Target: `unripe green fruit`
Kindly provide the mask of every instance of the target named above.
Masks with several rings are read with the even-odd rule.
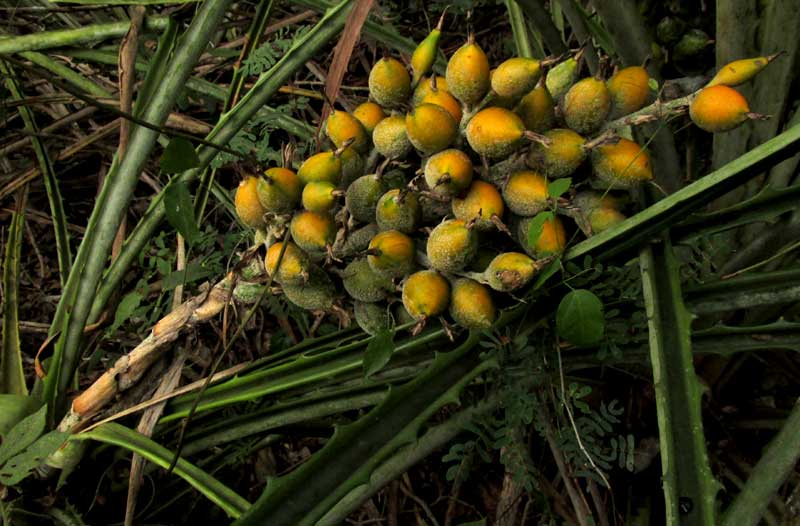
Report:
[[[278,263],[283,244],[283,242],[277,242],[269,247],[265,259],[265,268],[267,273],[277,282],[283,285],[299,285],[307,281],[310,269],[312,265],[307,255],[298,247],[293,243],[289,243],[284,251],[283,256],[280,260],[280,266]],[[278,271],[275,273],[276,267]]]
[[[518,229],[518,240],[521,246],[528,255],[535,259],[562,254],[566,246],[566,235],[563,224],[559,218],[555,216],[544,221],[543,225],[538,237],[534,240],[531,239],[530,228],[534,223],[536,216],[529,218],[524,218],[519,222]]]
[[[233,291],[233,296],[236,301],[247,305],[251,305],[259,301],[264,293],[265,285],[259,283],[240,280],[237,283]]]
[[[338,247],[334,247],[334,257],[342,259],[351,257],[355,255],[363,252],[367,249],[372,238],[379,233],[379,229],[376,223],[371,223],[355,230],[349,233],[342,245]]]
[[[404,65],[396,59],[389,57],[384,57],[376,62],[370,72],[368,84],[371,98],[384,107],[390,108],[399,106],[406,102],[411,92],[411,79]]]
[[[508,208],[514,213],[521,216],[531,216],[535,215],[547,207],[548,191],[548,184],[546,179],[536,172],[528,170],[513,173],[508,179],[503,191],[503,197]]]
[[[332,183],[335,186],[339,184],[342,174],[342,162],[340,156],[333,152],[328,151],[318,153],[313,155],[304,161],[298,170],[297,175],[304,185],[317,181],[323,181]]]
[[[422,224],[431,224],[440,222],[444,217],[451,213],[451,203],[448,201],[444,201],[432,198],[422,193],[419,198],[421,213],[421,220]]]
[[[258,180],[256,177],[247,177],[242,180],[237,188],[234,201],[237,214],[241,221],[247,226],[254,228],[263,228],[265,225],[264,215],[266,211],[260,203],[257,192]]]
[[[326,181],[316,181],[308,183],[303,189],[302,196],[302,205],[307,210],[320,213],[329,212],[335,204],[337,193],[337,189],[335,185]]]
[[[348,147],[343,150],[341,154],[342,166],[342,175],[339,187],[345,189],[356,179],[364,175],[365,169],[365,160],[356,150],[351,147]]]
[[[533,143],[527,160],[528,165],[552,179],[570,176],[584,161],[587,155],[584,145],[586,141],[582,136],[569,129],[554,129],[543,133],[551,142],[550,146],[546,147],[538,143]]]
[[[434,270],[424,270],[415,273],[407,278],[403,285],[402,296],[403,304],[407,312],[416,320],[422,320],[442,314],[447,308],[449,302],[450,288],[447,280]]]
[[[538,270],[538,268],[534,260],[524,254],[516,252],[508,252],[497,255],[491,262],[484,272],[484,276],[490,287],[495,290],[503,292],[509,292],[521,288],[531,281]]]
[[[554,100],[559,101],[568,91],[577,80],[578,76],[578,62],[571,57],[560,63],[548,71],[546,79],[546,87]]]
[[[424,103],[415,107],[412,112],[406,115],[406,132],[411,144],[425,156],[431,155],[447,148],[456,139],[458,132],[458,125],[447,110],[435,104]]]
[[[564,98],[563,111],[563,117],[568,127],[581,134],[589,134],[598,130],[608,117],[611,107],[611,96],[604,82],[592,77],[581,80],[571,87]]]
[[[352,139],[350,146],[360,153],[366,153],[369,148],[369,137],[365,129],[359,121],[352,115],[344,111],[336,110],[332,110],[326,121],[324,126],[326,134],[336,147],[340,148],[348,141]]]
[[[542,133],[552,128],[555,122],[555,104],[554,100],[546,86],[542,85],[535,88],[525,95],[520,101],[515,110],[522,120],[526,129],[539,133]]]
[[[517,57],[513,57],[503,62],[496,68],[491,76],[491,86],[493,90],[498,96],[514,100],[521,97],[533,89],[541,76],[540,65],[539,61],[531,58]]]
[[[392,327],[392,318],[388,310],[387,306],[381,303],[371,303],[355,301],[353,305],[355,320],[359,327],[366,333],[373,336]]]
[[[473,167],[470,158],[462,151],[455,149],[448,149],[429,157],[425,164],[424,170],[425,180],[429,188],[435,193],[446,196],[453,196],[468,188],[472,180],[473,174]]]
[[[353,111],[353,115],[362,125],[368,134],[371,136],[376,125],[387,116],[381,106],[376,103],[371,101],[367,101],[356,107]]]
[[[374,272],[365,258],[355,260],[346,266],[342,274],[342,282],[345,289],[350,296],[355,299],[362,302],[375,302],[385,298],[387,294],[392,288],[391,279],[380,275]]]
[[[369,174],[358,178],[348,187],[345,197],[345,205],[352,217],[357,221],[365,223],[371,223],[375,222],[375,207],[380,196],[386,191],[386,187],[380,176],[376,174]]]
[[[699,29],[691,29],[682,35],[680,39],[673,49],[672,57],[676,61],[684,61],[691,58],[704,50],[708,46],[714,42],[705,32]]]
[[[470,40],[452,55],[447,66],[446,73],[447,89],[462,103],[469,107],[478,103],[488,91],[490,84],[490,68],[487,56],[479,46]]]
[[[420,205],[416,194],[406,190],[396,189],[392,189],[385,193],[379,200],[376,207],[376,220],[378,225],[381,230],[395,230],[409,234],[413,233],[420,221],[421,215]]]
[[[373,134],[373,142],[376,150],[385,157],[392,159],[397,159],[405,157],[412,150],[412,145],[407,136],[405,118],[399,115],[393,115],[382,120],[375,128]]]
[[[476,232],[464,221],[456,219],[442,222],[432,230],[427,241],[426,251],[431,267],[440,271],[455,272],[464,269],[475,256],[478,248],[478,240]]]
[[[326,213],[319,213],[305,210],[296,213],[292,219],[290,225],[290,231],[294,242],[302,249],[313,257],[315,257],[325,253],[327,246],[332,244],[334,240],[336,232],[335,224],[332,216]]]
[[[613,208],[599,207],[590,211],[587,218],[593,233],[596,234],[604,231],[620,223],[626,219],[625,215]]]
[[[259,179],[257,189],[259,201],[265,211],[275,213],[285,213],[289,212],[299,203],[302,189],[302,183],[298,176],[290,170],[276,167],[266,170],[262,177]]]
[[[505,205],[500,193],[494,185],[480,180],[474,180],[465,195],[452,199],[452,211],[456,218],[467,222],[474,221],[475,228],[482,231],[492,230],[495,226],[495,222],[491,219],[495,216],[499,219],[503,216]]]
[[[244,280],[253,281],[257,280],[265,275],[266,273],[264,262],[261,258],[254,257],[241,269],[240,274]]]
[[[441,27],[442,21],[440,18],[439,26],[433,29],[429,34],[415,49],[411,58],[411,65],[413,74],[412,81],[412,85],[417,85],[423,76],[429,72],[435,61],[438,50],[438,44],[441,34]]]
[[[367,259],[371,268],[380,275],[392,278],[402,277],[412,271],[414,266],[415,248],[413,240],[401,232],[390,230],[381,232],[372,239],[369,246]]]
[[[408,324],[414,322],[415,320],[407,310],[401,301],[396,304],[392,311],[395,323],[395,326],[400,326]]]
[[[470,279],[462,278],[455,281],[452,287],[449,310],[450,314],[457,324],[468,329],[481,330],[489,329],[493,324],[496,318],[496,309],[490,291],[478,282]]]
[[[660,20],[656,28],[657,40],[663,44],[671,44],[678,41],[683,34],[686,28],[686,24],[682,19],[668,16]]]
[[[307,283],[297,285],[283,285],[282,288],[285,295],[288,300],[298,307],[307,310],[330,310],[333,305],[335,292],[335,288],[333,283],[327,274],[321,269],[317,267],[312,267]]]
[[[506,157],[518,149],[523,139],[525,127],[521,119],[514,113],[506,109],[497,107],[490,107],[480,111],[471,118],[466,128],[466,137],[470,145],[478,154],[493,158],[499,158]]]
[[[627,189],[653,179],[653,174],[649,156],[645,150],[636,143],[627,139],[621,138],[617,143],[600,146],[592,151],[592,165],[595,173],[599,179],[611,188]]]

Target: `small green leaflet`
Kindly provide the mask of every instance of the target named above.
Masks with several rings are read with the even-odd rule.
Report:
[[[42,406],[37,412],[23,419],[12,428],[5,436],[3,441],[0,445],[0,465],[4,464],[8,459],[22,451],[35,441],[42,433],[45,430],[47,410],[46,406]]]
[[[213,270],[209,268],[205,268],[201,262],[193,262],[188,265],[185,271],[176,271],[172,272],[165,277],[162,283],[162,290],[172,290],[179,285],[191,283],[207,277],[213,274]]]
[[[125,295],[120,302],[116,310],[114,322],[108,330],[109,333],[113,333],[128,319],[129,319],[140,304],[143,297],[139,292],[134,291]]]
[[[552,199],[556,199],[568,191],[571,185],[572,181],[570,177],[565,177],[556,179],[548,184],[548,196]]]
[[[364,376],[368,377],[379,371],[388,363],[395,348],[393,340],[394,335],[394,331],[389,329],[383,329],[374,336],[368,343],[363,360]]]
[[[556,328],[560,337],[578,346],[589,346],[598,342],[603,338],[605,327],[605,322],[602,302],[595,294],[588,290],[578,289],[570,292],[562,298],[556,313]]]
[[[527,244],[532,247],[536,245],[542,232],[545,221],[551,221],[554,216],[553,212],[545,211],[538,214],[529,222],[527,229]]]
[[[193,200],[187,185],[183,181],[175,182],[171,181],[165,188],[164,204],[167,218],[171,226],[178,230],[187,242],[191,245],[200,237],[200,232],[195,222],[194,213]]]
[[[200,165],[200,161],[192,144],[187,139],[180,137],[173,137],[168,144],[163,153],[160,160],[160,168],[163,173],[171,174],[180,173],[196,167]]]

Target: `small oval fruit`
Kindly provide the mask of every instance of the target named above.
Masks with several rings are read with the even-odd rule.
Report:
[[[304,208],[311,211],[320,213],[329,212],[334,206],[337,198],[341,193],[334,184],[326,181],[315,181],[307,184],[303,189],[301,202]]]
[[[345,205],[351,216],[357,221],[365,223],[371,223],[375,222],[375,207],[379,198],[386,192],[386,186],[382,178],[377,174],[370,174],[360,177],[351,183],[347,189],[345,196]]]
[[[496,309],[490,292],[486,287],[471,279],[462,278],[456,280],[453,284],[451,293],[449,313],[457,324],[468,329],[483,330],[491,328],[496,318]]]
[[[478,248],[478,240],[476,232],[462,220],[456,219],[442,222],[431,231],[427,241],[426,251],[431,267],[438,270],[448,272],[455,272],[464,269],[475,256]]]
[[[330,214],[324,213],[320,213],[304,210],[296,213],[292,219],[290,225],[290,231],[294,242],[307,253],[312,256],[318,256],[324,253],[329,245],[331,245],[334,241],[336,230],[334,219]]]
[[[392,189],[385,193],[378,201],[375,212],[378,225],[381,230],[396,230],[408,234],[413,233],[420,221],[421,213],[419,201],[416,195],[406,189]]]
[[[371,240],[379,231],[377,224],[372,223],[348,232],[347,236],[343,240],[338,242],[334,247],[333,253],[334,257],[342,259],[351,257],[365,251],[368,247]]]
[[[467,222],[474,221],[477,229],[483,231],[492,229],[495,225],[494,217],[501,219],[505,209],[505,205],[501,195],[495,186],[484,181],[474,180],[464,197],[455,197],[452,201],[452,211],[456,218]]]
[[[377,61],[371,69],[368,81],[370,96],[381,106],[391,108],[399,106],[405,103],[411,92],[411,79],[404,65],[396,59],[391,57],[384,57]]]
[[[736,90],[722,83],[702,89],[690,104],[689,112],[691,120],[700,128],[711,133],[719,133],[734,129],[749,119],[750,109],[746,99]]]
[[[350,146],[360,153],[366,153],[369,148],[369,137],[364,127],[354,116],[344,111],[333,109],[325,122],[325,132],[327,136],[334,144],[337,148],[341,148],[346,142],[352,139]]]
[[[491,77],[491,86],[493,91],[500,97],[514,100],[519,98],[532,90],[536,85],[541,75],[540,64],[538,60],[530,58],[520,57],[514,57],[505,61],[498,66]]]
[[[416,320],[424,320],[442,314],[447,308],[449,302],[450,288],[446,279],[437,272],[432,270],[423,270],[410,275],[403,284],[402,295],[403,304],[407,312]]]
[[[751,79],[761,71],[776,58],[781,55],[779,53],[774,55],[737,60],[729,63],[722,67],[707,85],[707,87],[722,84],[732,87],[742,84]]]
[[[490,86],[490,65],[487,57],[479,45],[474,42],[474,38],[470,38],[467,43],[454,52],[449,61],[446,70],[446,78],[448,90],[460,101],[468,107],[475,106],[486,94]]]
[[[416,87],[412,96],[412,106],[416,106],[422,103],[423,98],[433,91],[443,91],[449,93],[445,77],[441,76],[433,76],[431,77],[425,77]]]
[[[682,35],[680,39],[674,47],[672,53],[673,60],[678,61],[685,61],[697,55],[714,42],[707,33],[699,29],[691,29]]]
[[[469,122],[466,128],[466,134],[467,140],[473,150],[492,159],[506,157],[515,151],[521,144],[525,131],[525,127],[520,117],[507,109],[496,107],[489,107],[478,112]]]
[[[372,269],[380,275],[395,278],[401,277],[411,272],[414,266],[415,248],[413,240],[405,234],[394,230],[379,232],[370,242],[367,261]]]
[[[627,189],[653,179],[653,174],[648,153],[636,143],[627,139],[621,138],[618,142],[597,147],[592,152],[592,164],[594,171],[598,178],[612,188]]]
[[[393,115],[382,120],[375,128],[373,134],[373,142],[376,150],[385,157],[392,159],[399,159],[406,156],[412,150],[412,145],[407,135],[405,117],[398,115]]]
[[[371,136],[376,125],[387,116],[382,107],[376,103],[371,101],[367,101],[356,107],[353,111],[353,115],[362,125],[368,134]]]
[[[545,85],[540,85],[524,95],[515,109],[515,112],[519,115],[527,129],[535,132],[542,133],[552,128],[555,122],[555,103],[553,98]]]
[[[473,165],[466,153],[456,149],[448,149],[432,155],[425,163],[424,172],[426,183],[432,192],[446,196],[452,196],[458,194],[470,186],[473,176]]]
[[[392,318],[387,306],[380,303],[370,303],[358,301],[354,301],[353,308],[356,322],[361,329],[368,334],[373,336],[384,330],[392,328]]]
[[[365,173],[365,159],[356,150],[351,147],[348,147],[341,151],[342,169],[342,174],[340,184],[340,188],[346,189],[353,181]]]
[[[597,207],[589,212],[587,219],[592,230],[592,233],[596,234],[604,231],[620,223],[626,219],[625,215],[613,208],[607,207]]]
[[[666,16],[660,20],[656,28],[656,35],[659,42],[663,44],[671,44],[678,41],[686,28],[686,24],[681,18]]]
[[[524,170],[512,174],[508,179],[502,193],[505,203],[512,212],[521,216],[533,216],[546,208],[548,204],[548,181],[536,171]]]
[[[415,49],[411,56],[412,80],[412,85],[417,85],[424,75],[430,71],[436,59],[438,51],[438,45],[441,34],[441,30],[444,18],[443,12],[438,24]]]
[[[334,186],[339,184],[342,174],[342,161],[340,155],[336,152],[327,151],[315,154],[306,159],[301,165],[297,172],[297,176],[304,185],[317,181],[331,182]]]
[[[644,107],[650,94],[649,75],[646,69],[640,66],[632,66],[620,70],[609,79],[606,84],[612,100],[611,119],[615,119],[634,112]]]
[[[283,285],[300,285],[308,279],[308,272],[311,266],[308,256],[294,243],[289,242],[284,251],[283,248],[283,242],[276,242],[268,248],[264,263],[266,271],[277,282]],[[280,266],[278,266],[281,250],[284,252],[280,262]]]
[[[563,112],[564,119],[568,127],[580,134],[589,134],[598,130],[609,115],[611,107],[611,97],[609,91],[604,82],[590,76],[579,81],[572,86],[564,97]]]
[[[431,155],[447,148],[456,139],[458,132],[458,125],[447,110],[435,104],[422,103],[406,115],[406,126],[408,138],[414,147],[426,156]]]
[[[283,285],[282,288],[285,295],[288,300],[300,308],[307,310],[322,310],[327,311],[333,307],[335,291],[333,283],[328,275],[321,269],[317,267],[312,267],[309,278],[305,283],[298,285]]]
[[[241,221],[247,226],[253,228],[263,228],[265,225],[264,215],[266,211],[260,203],[257,190],[258,182],[258,178],[249,176],[242,180],[237,188],[234,199],[236,212]]]
[[[509,292],[521,288],[531,281],[537,272],[538,268],[535,261],[528,256],[518,252],[506,252],[498,255],[492,260],[484,272],[484,277],[491,288],[498,291],[505,292]]]
[[[533,143],[531,147],[527,161],[529,166],[538,170],[549,178],[558,178],[570,176],[584,161],[587,155],[584,145],[586,141],[580,134],[568,129],[556,128],[542,134],[551,141],[550,147],[546,147],[538,143]]]
[[[521,246],[528,255],[535,259],[562,254],[566,246],[566,233],[562,222],[557,216],[553,215],[543,222],[539,235],[534,239],[530,239],[533,234],[530,228],[537,223],[536,216],[529,218],[523,218],[520,222],[518,228],[518,239]]]
[[[548,71],[545,83],[548,90],[554,100],[559,101],[568,91],[577,80],[578,76],[578,64],[576,58],[570,57],[552,68]]]
[[[298,176],[292,171],[288,169],[279,167],[267,169],[259,180],[257,189],[259,202],[266,211],[276,213],[285,213],[289,212],[299,203],[302,189],[302,183]]]
[[[427,103],[438,105],[448,111],[456,123],[460,123],[463,115],[462,109],[460,103],[449,92],[438,89],[432,89],[420,99],[420,104]]]
[[[342,284],[349,295],[356,300],[363,302],[375,302],[384,299],[392,288],[391,279],[374,272],[370,266],[366,258],[361,258],[353,261],[342,271]]]

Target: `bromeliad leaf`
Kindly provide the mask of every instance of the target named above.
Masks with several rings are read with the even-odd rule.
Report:
[[[125,295],[120,302],[117,308],[113,324],[109,327],[108,332],[110,334],[116,331],[127,319],[131,317],[140,304],[143,297],[139,292],[134,291]]]
[[[384,329],[376,334],[368,343],[363,360],[364,376],[368,377],[379,371],[388,363],[395,348],[393,340],[394,335],[394,331],[388,329]]]
[[[34,442],[43,433],[46,423],[47,409],[44,405],[35,413],[23,419],[12,428],[4,437],[2,444],[0,444],[0,466],[8,460],[8,459],[22,451]]]
[[[40,438],[28,447],[21,453],[9,459],[0,469],[0,484],[8,486],[16,485],[28,476],[31,471],[43,463],[47,457],[53,453],[66,441],[71,434],[57,431],[51,431]]]
[[[4,394],[0,394],[0,436],[4,437],[11,429],[25,417],[36,411],[40,404],[33,398],[26,395]]]
[[[559,336],[576,345],[587,346],[597,343],[602,339],[605,329],[605,321],[603,313],[603,305],[600,299],[591,291],[583,289],[578,289],[572,291],[562,298],[556,313],[556,326]]]
[[[200,160],[191,142],[184,138],[180,137],[175,137],[170,140],[161,157],[160,162],[160,167],[162,172],[170,174],[180,173],[196,167],[200,165]]]
[[[186,183],[182,182],[172,182],[165,189],[165,194],[164,199],[166,216],[170,224],[181,233],[187,242],[191,245],[200,237],[200,232],[195,222],[193,208],[193,201],[190,192]]]

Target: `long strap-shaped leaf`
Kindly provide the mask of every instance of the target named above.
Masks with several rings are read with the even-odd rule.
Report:
[[[163,468],[167,468],[174,455],[172,452],[145,436],[124,426],[114,423],[106,423],[90,431],[73,435],[70,440],[94,440],[126,448],[140,455],[149,461]],[[231,517],[237,518],[249,507],[249,503],[238,494],[204,471],[191,463],[180,458],[173,471],[206,497],[219,506]]]
[[[49,373],[45,380],[45,398],[58,413],[63,407],[63,395],[70,381],[78,359],[80,341],[99,280],[119,225],[126,211],[141,172],[156,142],[159,132],[138,126],[133,131],[124,160],[113,163],[90,219],[86,233],[79,249],[74,268],[62,293],[59,310],[71,312],[65,319],[65,328],[57,343]],[[143,114],[142,119],[162,127],[200,54],[205,50],[210,37],[216,30],[230,0],[206,0],[182,38],[171,62],[170,74],[165,79]]]
[[[22,236],[24,225],[24,211],[26,198],[22,197],[17,206],[17,210],[13,213],[7,233],[2,275],[3,290],[2,347],[0,351],[0,394],[28,395],[23,372],[19,332],[18,307],[18,290]],[[24,194],[28,191],[24,189],[20,192]]]
[[[718,484],[713,478],[709,467],[701,417],[701,387],[694,370],[691,343],[690,316],[683,303],[677,264],[669,241],[665,240],[641,250],[640,257],[644,299],[647,311],[650,351],[654,379],[662,464],[662,475],[668,525],[711,526],[715,524],[715,500]]]

